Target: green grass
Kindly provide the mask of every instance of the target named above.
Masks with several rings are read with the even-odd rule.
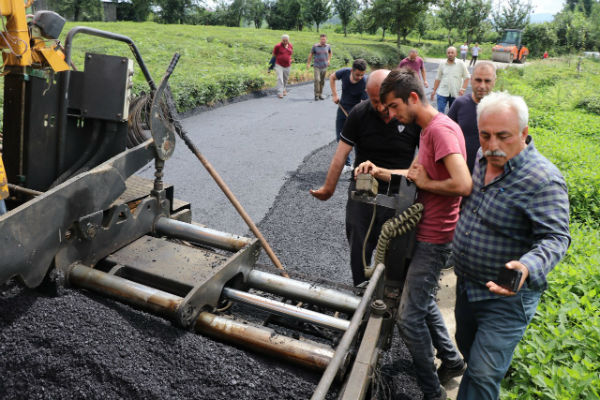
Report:
[[[204,105],[252,91],[275,86],[275,73],[267,74],[267,66],[274,45],[280,41],[282,31],[248,28],[231,28],[211,26],[165,25],[148,22],[142,23],[121,22],[117,23],[87,23],[86,26],[117,33],[130,37],[136,44],[154,80],[160,80],[173,54],[178,51],[182,57],[171,79],[171,83],[179,111],[186,111]],[[356,58],[365,58],[372,67],[395,66],[407,52],[396,48],[394,43],[381,41],[375,36],[342,35],[326,31],[333,53],[331,71],[347,66]],[[73,58],[76,65],[81,68],[85,52],[118,55],[132,57],[128,47],[123,43],[85,35],[77,35],[73,42]],[[307,70],[305,65],[311,46],[318,41],[318,32],[288,32],[294,47],[293,63],[290,78],[291,83],[312,79],[312,70]],[[138,68],[134,77],[134,91],[148,90],[143,77]],[[71,23],[65,27],[63,36],[75,25]]]
[[[597,286],[600,279],[600,177],[598,170],[600,147],[600,116],[593,105],[600,79],[600,63],[589,60],[583,60],[578,73],[576,59],[561,61],[547,61],[531,63],[523,69],[511,69],[500,72],[496,87],[524,97],[530,109],[530,132],[536,143],[536,147],[561,170],[567,182],[570,202],[572,244],[565,258],[548,277],[549,288],[543,295],[535,317],[517,348],[509,373],[502,384],[501,399],[600,399],[600,291]],[[584,99],[591,99],[592,107],[580,107]]]

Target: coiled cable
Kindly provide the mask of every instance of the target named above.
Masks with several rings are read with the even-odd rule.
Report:
[[[371,267],[365,268],[365,275],[368,279],[372,275],[375,266],[380,263],[384,263],[386,253],[390,240],[396,237],[407,233],[415,228],[421,219],[424,206],[420,203],[415,203],[409,207],[403,212],[401,214],[389,219],[383,224],[376,248],[375,262]]]

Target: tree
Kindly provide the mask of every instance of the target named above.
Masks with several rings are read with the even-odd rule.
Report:
[[[593,0],[566,0],[565,9],[568,9],[570,11],[580,11],[585,13],[586,17],[590,17],[594,3],[598,3]]]
[[[48,7],[69,20],[76,21],[95,21],[103,19],[103,8],[100,0],[50,0],[48,3]]]
[[[307,17],[307,22],[315,24],[318,33],[320,24],[326,21],[331,15],[331,4],[329,0],[305,0],[304,4],[306,17]]]
[[[427,19],[427,12],[423,12],[417,16],[417,21],[415,27],[416,32],[417,30],[418,36],[418,43],[421,44],[421,40],[422,38],[425,34],[428,28]]]
[[[577,11],[573,12],[568,10],[564,10],[556,15],[554,22],[556,29],[556,35],[558,39],[558,44],[564,48],[567,52],[579,51],[586,48],[586,41],[587,35],[590,30],[590,24],[586,18],[584,13]]]
[[[155,0],[156,4],[160,7],[158,14],[158,18],[159,22],[163,23],[172,24],[183,24],[186,16],[186,9],[192,5],[191,0]]]
[[[273,0],[266,3],[266,19],[270,29],[283,30],[297,29],[301,30],[303,22],[302,13],[302,7],[299,0]]]
[[[341,21],[344,33],[344,36],[347,36],[347,27],[350,21],[354,14],[358,9],[358,4],[356,0],[333,0],[334,6]]]
[[[529,23],[529,16],[534,8],[530,1],[522,2],[519,0],[508,0],[504,6],[492,12],[493,25],[497,32],[501,32],[505,29],[524,29]]]
[[[443,27],[446,28],[447,32],[448,46],[453,44],[452,30],[459,27],[459,22],[463,17],[466,12],[466,0],[443,0],[440,6],[438,13],[439,20],[440,20]]]
[[[227,8],[226,18],[224,22],[226,26],[239,27],[241,23],[242,18],[244,15],[246,8],[246,0],[233,0]]]
[[[459,28],[465,32],[467,44],[471,42],[471,38],[478,35],[482,29],[481,26],[483,22],[488,18],[492,8],[491,0],[466,0],[464,3],[464,12],[458,22]]]
[[[371,26],[369,30],[370,33],[375,33],[379,27],[382,29],[382,42],[385,38],[386,31],[392,28],[395,19],[393,14],[393,10],[391,4],[388,0],[374,0],[369,8],[363,12],[368,15]]]
[[[544,52],[553,48],[557,43],[558,38],[557,37],[555,28],[553,23],[549,22],[544,23],[530,24],[525,29],[523,33],[523,43],[528,47],[531,56],[541,56]]]
[[[254,23],[255,28],[259,29],[262,25],[262,22],[266,14],[266,10],[265,5],[262,0],[248,0],[246,4],[246,8],[245,17]]]
[[[400,47],[401,41],[401,36],[405,40],[407,35],[415,26],[418,20],[417,16],[421,13],[426,11],[435,0],[387,0],[390,6],[394,17],[393,27],[397,34],[397,46]]]

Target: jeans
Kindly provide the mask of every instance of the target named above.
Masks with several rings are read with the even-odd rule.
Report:
[[[283,96],[283,92],[286,91],[290,71],[290,67],[283,67],[277,64],[276,63],[275,68],[277,76],[277,88],[278,94],[279,96]]]
[[[314,93],[315,97],[321,96],[323,92],[323,89],[325,85],[325,81],[327,70],[327,68],[316,68],[315,66],[314,71]]]
[[[338,107],[336,119],[336,141],[339,142],[344,125],[346,120],[346,116],[339,107]],[[345,163],[346,166],[351,166],[350,154],[348,156]],[[345,111],[349,112],[349,109]]]
[[[454,97],[450,96],[443,96],[437,95],[437,108],[439,112],[444,113],[445,113],[446,106],[448,103],[448,107],[451,107],[455,99]]]
[[[0,215],[6,214],[7,210],[4,200],[0,200]]]
[[[414,254],[408,270],[402,294],[398,316],[398,321],[401,333],[405,343],[412,356],[418,380],[426,399],[439,395],[440,383],[435,369],[433,348],[437,349],[437,357],[449,365],[456,364],[461,360],[461,356],[451,340],[435,299],[441,269],[446,263],[451,251],[451,244],[434,244],[417,241]]]
[[[499,396],[501,381],[504,377],[511,363],[514,350],[521,339],[527,326],[533,317],[542,292],[522,288],[515,296],[509,296],[495,299],[473,302],[469,302],[460,277],[457,284],[457,296],[455,312],[457,330],[456,335],[457,344],[467,363],[468,367],[462,378],[457,399],[462,400],[496,400]]]
[[[469,66],[470,67],[475,65],[477,60],[478,56],[472,56]]]

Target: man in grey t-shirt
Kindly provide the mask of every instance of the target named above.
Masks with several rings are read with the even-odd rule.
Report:
[[[307,69],[309,69],[311,61],[314,55],[314,92],[315,100],[324,100],[322,93],[325,81],[327,71],[332,55],[331,47],[327,43],[327,37],[325,34],[321,34],[319,43],[313,45],[309,54],[307,62]]]

